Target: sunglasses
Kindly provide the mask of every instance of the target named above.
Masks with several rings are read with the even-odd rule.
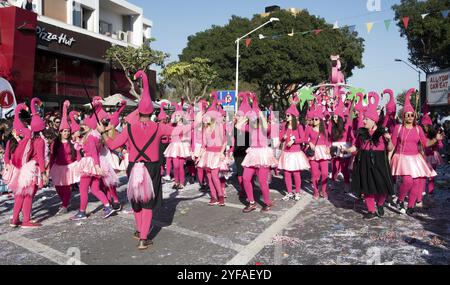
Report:
[[[318,118],[314,118],[313,121],[320,121],[320,119]]]
[[[55,121],[55,124],[60,124],[62,122],[59,121]]]
[[[409,118],[413,118],[416,116],[414,114],[408,113],[404,115],[406,116],[405,117]]]
[[[291,114],[286,114],[286,117],[291,117]]]

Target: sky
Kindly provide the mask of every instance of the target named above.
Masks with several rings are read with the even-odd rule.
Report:
[[[324,18],[328,23],[333,24],[338,21],[338,26],[355,25],[359,36],[365,39],[365,51],[363,57],[364,69],[354,69],[354,75],[348,79],[348,84],[370,91],[380,92],[387,88],[391,88],[397,93],[410,88],[418,88],[419,84],[418,73],[403,63],[393,61],[397,58],[408,61],[407,39],[401,37],[398,27],[394,21],[387,32],[383,20],[394,19],[394,13],[391,8],[394,4],[398,4],[401,0],[379,0],[381,10],[368,9],[367,5],[369,0],[343,0],[337,1],[327,0],[205,0],[130,0],[128,1],[143,8],[145,17],[153,21],[152,35],[157,41],[152,44],[153,48],[169,53],[171,57],[168,62],[179,60],[178,56],[186,46],[188,36],[207,29],[214,25],[222,26],[227,24],[232,15],[250,18],[254,15],[263,13],[266,6],[279,5],[282,9],[289,8],[307,9],[311,14]],[[368,34],[366,22],[374,22],[373,29]],[[425,80],[424,73],[421,80]],[[262,28],[261,33],[265,33]]]

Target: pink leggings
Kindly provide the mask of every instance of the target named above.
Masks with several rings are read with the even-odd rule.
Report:
[[[204,176],[205,170],[203,168],[197,167],[197,177],[200,185],[201,183],[201,185],[204,184]]]
[[[402,184],[400,185],[399,192],[399,200],[403,202],[409,194],[408,208],[414,208],[417,201],[421,201],[419,199],[419,195],[421,196],[425,189],[426,183],[426,179],[424,178],[415,178],[415,179],[410,176],[402,176]]]
[[[327,189],[328,171],[328,165],[329,161],[328,160],[324,160],[318,161],[310,160],[312,180],[314,189],[314,195],[318,195],[319,193],[318,185],[320,177],[322,178],[321,182],[321,186],[322,194],[326,194]]]
[[[71,198],[71,186],[55,186],[57,194],[58,194],[62,202],[62,207],[66,208],[69,206]]]
[[[30,222],[31,216],[32,207],[33,199],[37,191],[36,187],[32,196],[28,196],[15,195],[14,198],[13,219],[14,224],[15,223],[19,222],[19,218],[20,212],[23,212],[23,223],[27,223]]]
[[[182,185],[184,185],[184,181],[185,175],[184,166],[186,159],[184,158],[175,158],[174,160],[173,158],[174,170],[174,177],[175,183]]]
[[[252,179],[255,174],[258,176],[260,186],[265,204],[271,206],[272,204],[270,198],[270,192],[268,182],[268,176],[270,172],[269,168],[244,167],[243,178],[243,183],[246,194],[249,202],[254,203],[253,187],[252,183]]]
[[[140,239],[143,240],[147,240],[148,236],[151,226],[153,214],[153,211],[150,209],[143,209],[139,212],[134,212],[135,219],[136,225],[136,229],[140,234]]]
[[[172,158],[166,157],[166,174],[167,176],[171,176],[171,172],[172,168],[173,160]]]
[[[82,212],[86,212],[86,210],[88,203],[88,199],[89,187],[91,190],[91,192],[105,207],[110,205],[108,200],[104,193],[100,190],[100,178],[96,177],[89,177],[85,176],[80,178],[80,211]]]
[[[207,168],[206,173],[208,180],[210,190],[211,198],[214,199],[222,198],[224,195],[223,191],[219,177],[219,169],[208,169]]]
[[[301,175],[300,171],[284,171],[285,181],[286,187],[289,194],[293,193],[292,192],[292,174],[294,177],[295,185],[296,189],[296,193],[300,193],[301,189]]]
[[[106,192],[108,201],[111,201],[111,198],[114,202],[115,203],[119,203],[119,198],[117,192],[117,190],[115,186],[110,186],[106,188]]]
[[[386,194],[379,194],[375,195],[365,195],[365,202],[368,209],[369,213],[374,213],[376,212],[375,208],[375,204],[380,207],[384,205],[386,200],[387,196]]]
[[[344,180],[345,184],[350,184],[350,178],[349,169],[350,159],[344,158],[336,158],[332,160],[332,174],[333,180],[336,180],[337,178],[338,173],[342,173],[344,177]]]

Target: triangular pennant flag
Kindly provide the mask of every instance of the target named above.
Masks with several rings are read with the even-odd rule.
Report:
[[[351,25],[353,26],[348,26],[349,30],[350,33],[354,33],[356,28],[356,25]]]
[[[313,31],[315,32],[314,33],[317,35],[321,33],[322,31],[322,29],[317,29]]]
[[[302,35],[306,35],[310,33],[312,31],[305,31],[307,32],[302,32]]]
[[[288,36],[293,37],[294,35],[294,29],[291,30],[293,31],[289,34],[288,35]]]
[[[384,23],[387,31],[389,31],[389,28],[392,20],[388,19],[389,20],[385,20]]]
[[[338,21],[336,21],[333,26],[333,29],[339,29]]]
[[[422,19],[423,19],[430,14],[428,13],[424,14],[421,15]]]
[[[261,40],[266,38],[263,34],[259,34],[259,39]]]
[[[370,34],[371,31],[373,27],[374,23],[372,22],[368,22],[370,23],[366,23],[367,29],[368,34]]]
[[[246,40],[245,38],[245,43],[246,47],[249,47],[251,43],[252,39],[251,38],[247,38]]]
[[[441,12],[443,17],[447,18],[449,14],[450,10],[445,10]]]
[[[403,17],[403,21],[402,19],[405,29],[408,29],[409,21],[409,17],[405,16],[407,17]]]

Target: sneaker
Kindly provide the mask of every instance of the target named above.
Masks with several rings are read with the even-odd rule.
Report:
[[[254,202],[253,204],[251,203],[243,209],[243,213],[249,213],[255,211],[257,208],[256,204]]]
[[[175,183],[172,187],[172,189],[178,189],[178,184]]]
[[[212,206],[214,206],[219,205],[219,201],[217,199],[211,198],[209,204],[207,205]]]
[[[69,213],[68,208],[62,207],[61,207],[56,214],[57,215],[63,215]]]
[[[133,235],[133,239],[140,240],[140,232],[139,231],[135,231],[135,233]]]
[[[70,220],[75,221],[86,220],[87,218],[86,213],[84,212],[79,211],[76,215],[70,218]]]
[[[406,214],[409,216],[413,216],[415,212],[414,209],[415,208],[409,208],[406,210]]]
[[[268,212],[272,210],[272,206],[266,205],[262,207],[261,212]]]
[[[314,197],[313,195],[314,200],[319,200],[320,198],[320,197],[319,193],[314,193]]]
[[[122,210],[122,206],[120,202],[118,203],[112,203],[112,207],[116,212],[120,212]]]
[[[104,217],[102,218],[106,219],[116,212],[112,207],[108,206],[109,207],[105,207],[104,210]]]
[[[422,202],[417,202],[416,205],[417,208],[423,208],[423,202],[421,201]]]
[[[163,177],[163,180],[168,181],[172,181],[172,178],[168,175],[167,175]]]
[[[148,249],[152,244],[153,246],[153,241],[149,240],[139,240],[138,249],[140,250],[144,250]]]
[[[288,201],[294,198],[294,194],[290,193],[288,194],[281,199],[284,201]]]
[[[374,213],[366,213],[365,215],[364,213],[363,219],[366,220],[373,220],[377,218],[377,215]]]
[[[294,200],[296,201],[300,201],[301,199],[301,194],[300,193],[296,193],[295,196]]]
[[[218,201],[218,205],[222,207],[226,206],[225,205],[224,197],[219,197]]]
[[[402,202],[398,200],[396,204],[396,208],[401,214],[405,214],[406,212],[405,205],[404,207],[404,202]]]
[[[20,226],[21,225],[20,221],[15,222],[12,220],[10,220],[10,227],[12,228],[16,228]]]
[[[378,207],[377,208],[377,214],[379,217],[383,217],[385,215],[384,206],[380,206]]]
[[[38,228],[42,226],[42,224],[33,222],[29,222],[27,223],[22,223],[21,227],[24,229],[29,229]]]

